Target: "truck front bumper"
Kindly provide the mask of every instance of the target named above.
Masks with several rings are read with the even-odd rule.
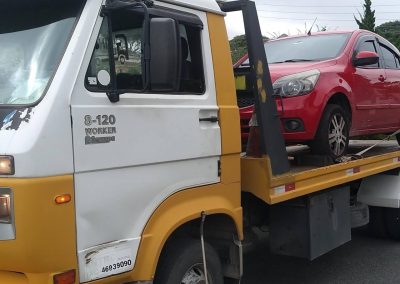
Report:
[[[75,214],[73,175],[55,177],[37,178],[0,178],[0,188],[12,189],[13,199],[13,222],[15,226],[15,238],[0,240],[0,284],[13,284],[25,283],[34,284],[48,284],[53,283],[53,276],[73,269],[77,272]],[[56,196],[65,194],[71,195],[71,202],[58,205],[55,201]],[[78,283],[77,276],[74,283]]]

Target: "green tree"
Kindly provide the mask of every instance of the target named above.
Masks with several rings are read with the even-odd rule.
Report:
[[[365,0],[363,7],[364,12],[362,16],[359,12],[360,19],[357,19],[354,15],[354,18],[358,25],[360,29],[363,29],[368,30],[374,32],[375,30],[375,10],[371,10],[371,0]]]
[[[231,54],[232,58],[232,62],[235,63],[243,56],[247,53],[247,44],[245,35],[238,35],[240,36],[236,36],[229,42],[230,44]]]
[[[400,50],[400,21],[390,21],[392,22],[388,22],[381,24],[382,25],[376,27],[375,31],[380,35],[388,40]]]
[[[246,54],[247,54],[247,44],[245,35],[238,35],[240,36],[236,36],[229,42],[230,44],[231,54],[232,58],[232,62],[235,63],[242,57]],[[269,39],[263,35],[263,40],[266,41]]]

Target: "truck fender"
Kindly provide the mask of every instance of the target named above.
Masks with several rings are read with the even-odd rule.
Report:
[[[240,183],[227,184],[219,183],[218,184],[189,189],[176,193],[164,201],[155,211],[147,223],[142,235],[135,266],[133,272],[132,278],[136,280],[149,280],[153,279],[161,252],[168,238],[181,226],[193,220],[200,218],[203,211],[208,215],[220,214],[228,216],[235,224],[237,233],[239,240],[243,240],[242,221],[242,209],[240,205]]]

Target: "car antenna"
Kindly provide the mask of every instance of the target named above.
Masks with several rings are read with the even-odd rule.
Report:
[[[311,36],[311,31],[317,19],[317,16],[314,21],[307,34],[309,36]]]

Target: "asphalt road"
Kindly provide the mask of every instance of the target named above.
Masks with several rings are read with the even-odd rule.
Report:
[[[267,249],[261,246],[255,250],[245,255],[244,264],[244,278],[242,283],[247,284],[272,283],[345,283],[400,283],[400,243],[389,239],[378,239],[368,235],[367,229],[361,229],[353,230],[352,241],[311,262],[303,259],[273,255],[269,253]]]

